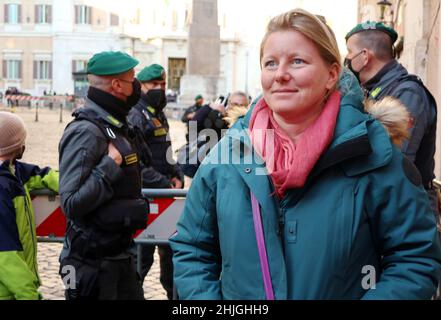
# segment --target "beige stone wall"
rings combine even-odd
[[[375,0],[359,0],[358,3],[359,1],[358,7],[359,5],[358,14],[358,21],[360,22],[368,20],[376,20],[378,16],[379,17],[380,13],[379,8],[378,10],[376,3],[379,1]]]
[[[34,88],[33,71],[33,63],[35,55],[50,55],[52,51],[52,37],[15,37],[15,38],[0,36],[0,59],[2,62],[6,54],[12,50],[16,50],[21,52],[22,70],[22,78],[20,84],[20,88],[25,91]],[[3,88],[5,84],[5,80],[0,77],[0,88]],[[0,64],[0,69],[3,69],[3,63]],[[3,70],[0,70],[0,75],[3,75]]]
[[[95,32],[105,32],[108,28],[110,25],[110,15],[109,13],[97,8],[93,8],[92,11],[92,31]]]
[[[431,1],[430,4],[428,18],[429,16],[430,26],[428,37],[427,70],[427,83],[430,90],[436,98],[438,106],[437,139],[437,151],[435,157],[436,166],[435,171],[437,178],[441,178],[441,105],[441,69],[440,65],[441,57],[440,42],[441,28],[440,17],[438,14],[438,18],[435,24],[435,16],[438,9],[438,5],[437,1]]]

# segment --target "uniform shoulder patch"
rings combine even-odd
[[[382,91],[382,88],[380,87],[378,87],[374,89],[371,94],[371,97],[375,99]]]
[[[410,182],[416,186],[420,186],[422,183],[422,178],[418,170],[414,164],[405,156],[403,154],[402,167],[403,165],[403,170],[406,176]]]

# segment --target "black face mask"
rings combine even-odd
[[[127,106],[132,107],[136,105],[138,103],[141,96],[141,86],[140,82],[136,79],[135,79],[132,84],[133,88],[133,91],[131,95],[127,97],[127,101],[126,102]]]
[[[352,65],[352,61],[357,57],[365,51],[363,50],[362,50],[351,59],[346,58],[344,62],[344,64],[355,76],[359,82],[360,83],[361,83],[360,78],[360,72],[363,70],[364,66],[361,70],[357,71],[354,70]]]
[[[17,154],[14,158],[14,160],[18,160],[22,159],[23,155],[25,151],[25,146],[22,146],[21,150],[17,152]]]
[[[167,103],[167,99],[165,93],[165,91],[161,89],[151,89],[153,90],[149,90],[146,94],[148,100],[152,107],[159,111],[164,109]]]

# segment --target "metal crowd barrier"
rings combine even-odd
[[[140,234],[134,240],[137,252],[137,271],[141,273],[142,246],[149,245],[169,245],[168,239],[175,231],[175,225],[182,211],[185,200],[188,190],[176,189],[142,189],[142,195],[149,199],[150,203],[149,226]],[[61,220],[62,214],[59,204],[59,195],[49,190],[37,190],[30,193],[35,211],[37,230],[37,240],[41,243],[64,243],[64,237],[54,235],[50,233],[51,226],[58,229],[58,233],[61,226],[59,225]],[[147,232],[153,224],[156,229],[152,231],[154,238],[148,238],[149,234],[146,233],[147,237],[143,237],[143,233]],[[157,217],[168,216],[159,223],[157,219],[150,223],[151,219],[155,214]],[[44,226],[45,232],[50,234],[43,236],[39,235],[40,226]],[[158,230],[162,233],[156,237],[154,233]],[[174,294],[176,297],[176,292],[174,288]],[[50,224],[58,224],[53,226]]]
[[[180,199],[183,203],[187,194],[188,190],[184,189],[142,189],[142,194],[150,200],[150,212],[155,212],[152,209],[152,205],[155,205],[155,200],[162,199],[171,199],[176,200]],[[36,190],[30,193],[32,198],[41,197],[47,197],[47,202],[53,202],[57,201],[58,194],[52,191],[44,189],[45,190]],[[162,238],[149,238],[138,238],[134,239],[136,243],[141,244],[161,245],[168,244],[168,239]],[[46,236],[38,236],[38,241],[47,243],[52,242],[57,242],[59,243],[64,241],[64,237],[58,237],[50,234]],[[174,216],[168,221],[171,222],[176,221],[181,212],[173,212]],[[173,234],[174,230],[171,230],[175,227],[172,225],[168,225],[170,232],[170,236]],[[38,212],[40,207],[36,208],[34,206],[36,217],[38,217],[41,212]],[[37,236],[38,234],[38,220],[37,222]],[[45,216],[45,221],[47,218]]]

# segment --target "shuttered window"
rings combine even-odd
[[[75,23],[78,24],[92,24],[92,8],[88,6],[80,5],[75,5]]]
[[[18,80],[22,78],[22,62],[19,60],[4,60],[3,63],[3,76],[5,79],[12,80]]]
[[[21,23],[21,5],[17,4],[5,4],[4,7],[4,22],[8,24],[17,24]]]
[[[52,79],[52,62],[50,61],[34,61],[34,79],[39,80],[48,80]]]
[[[87,66],[87,60],[73,60],[72,63],[72,72],[76,72],[85,71]]]
[[[35,23],[40,24],[48,24],[52,23],[52,6],[50,5],[36,5],[35,8]]]
[[[111,14],[110,19],[110,25],[113,26],[118,26],[119,24],[119,16],[115,14]]]

